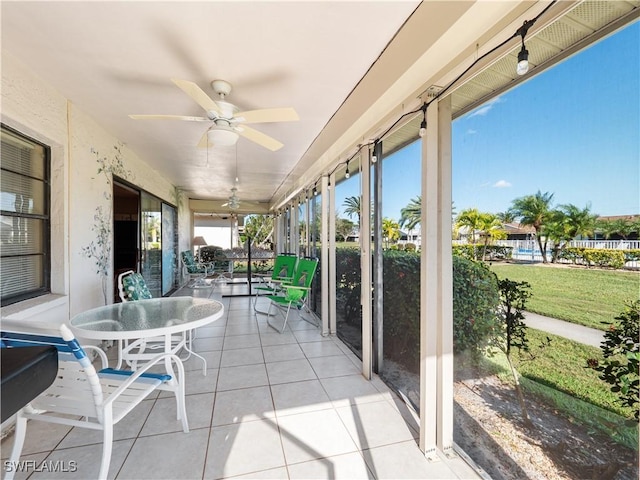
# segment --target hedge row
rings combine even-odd
[[[626,262],[631,261],[636,261],[640,260],[640,250],[621,250],[599,249],[593,249],[581,247],[568,247],[558,252],[558,259],[566,260],[578,265],[595,266],[603,268],[611,268],[618,269],[623,268]]]
[[[511,259],[512,257],[513,247],[509,246],[487,245],[485,251],[485,246],[481,244],[462,244],[458,245],[453,245],[452,250],[453,254],[472,260],[478,260],[482,259],[484,251],[485,260],[502,259]]]
[[[410,371],[419,374],[420,341],[420,255],[413,252],[389,250],[383,252],[383,266],[384,272],[383,287],[384,347],[385,357],[401,364]],[[495,313],[499,300],[497,277],[483,264],[454,254],[453,259],[453,295],[454,351],[475,350],[485,345],[486,336],[496,319]],[[338,331],[352,327],[354,332],[359,332],[361,324],[360,297],[360,252],[354,249],[338,248],[336,254]]]

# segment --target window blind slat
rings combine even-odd
[[[0,296],[2,306],[49,292],[49,281],[48,274],[50,262],[49,243],[49,234],[48,161],[48,148],[2,126],[1,133],[0,190],[0,209],[4,214],[0,216]]]

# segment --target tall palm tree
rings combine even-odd
[[[491,241],[506,238],[507,234],[503,227],[503,223],[498,217],[498,216],[491,213],[480,213],[477,224],[477,227],[484,239],[484,244],[482,258],[483,262],[485,260],[487,247]]]
[[[511,209],[509,209],[504,212],[500,212],[496,214],[496,216],[503,224],[508,224],[513,222],[517,219],[515,215]]]
[[[421,221],[421,194],[416,197],[411,199],[407,206],[401,209],[401,216],[399,222],[400,227],[405,227],[409,230],[413,230]]]
[[[560,252],[567,246],[570,241],[579,236],[590,237],[594,232],[596,227],[597,215],[590,213],[590,206],[581,209],[571,204],[559,206],[556,210],[552,211],[549,219],[544,229],[545,234],[554,242],[552,257],[552,263],[555,263]]]
[[[351,196],[344,199],[343,205],[345,208],[344,213],[348,215],[351,219],[354,215],[357,219],[357,226],[360,227],[361,213],[361,196]]]
[[[542,236],[544,226],[551,216],[551,204],[554,194],[546,192],[544,194],[539,191],[535,194],[522,197],[513,200],[511,210],[517,219],[519,217],[521,225],[532,226],[536,232],[536,236],[543,260],[543,263],[548,263],[546,255],[546,238],[543,245]]]

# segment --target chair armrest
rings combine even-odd
[[[308,291],[311,290],[311,287],[302,286],[290,285],[283,285],[283,288],[288,290],[289,289],[304,290]]]
[[[101,368],[106,368],[108,365],[108,361],[106,353],[99,347],[92,345],[83,345],[82,348],[86,351],[95,351],[100,359],[101,361]]]
[[[177,376],[181,382],[184,378],[184,367],[181,361],[177,355],[168,353],[161,353],[153,358],[141,368],[137,370],[130,376],[113,392],[109,396],[103,403],[104,406],[112,403],[121,395],[125,392],[127,388],[139,378],[144,373],[159,362],[167,358],[167,357],[172,359],[176,365],[178,372]]]

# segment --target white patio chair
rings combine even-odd
[[[112,452],[113,427],[156,389],[169,390],[175,393],[177,409],[177,418],[181,421],[185,434],[189,431],[185,407],[184,370],[182,363],[176,355],[162,353],[135,372],[107,368],[107,357],[101,349],[91,346],[84,347],[96,351],[100,358],[103,368],[97,372],[83,349],[66,326],[62,324],[60,331],[62,338],[14,332],[1,332],[2,348],[15,348],[38,345],[53,345],[58,349],[59,361],[58,374],[51,387],[16,413],[15,443],[9,460],[11,465],[16,465],[19,460],[26,434],[27,420],[35,420],[103,431],[103,454],[97,478],[106,480]],[[174,364],[178,375],[145,373],[154,366],[167,361],[172,373]],[[16,472],[12,469],[6,472],[5,480],[11,480]]]

